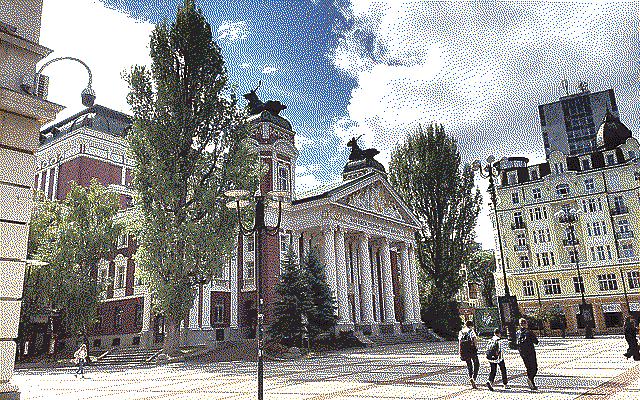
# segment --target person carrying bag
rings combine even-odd
[[[490,391],[494,391],[493,385],[497,372],[497,368],[499,365],[501,373],[503,386],[504,389],[509,389],[507,383],[508,383],[506,367],[504,359],[504,355],[506,350],[506,341],[502,339],[500,329],[494,329],[494,335],[487,346],[486,357],[490,364],[490,371],[487,383],[486,384]]]

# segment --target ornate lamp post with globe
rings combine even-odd
[[[490,193],[496,225],[496,229],[500,254],[500,258],[504,284],[505,296],[498,296],[498,302],[500,313],[501,325],[507,329],[508,338],[510,347],[515,348],[516,334],[515,326],[520,314],[516,296],[510,294],[507,278],[499,221],[497,210],[497,195],[495,185],[495,180],[499,173],[499,169],[493,155],[489,155],[484,166],[479,160],[475,160],[472,165],[473,171],[477,172],[481,177],[489,180],[488,192]]]
[[[257,343],[258,353],[257,358],[258,400],[263,400],[264,365],[263,356],[264,325],[263,302],[262,271],[262,241],[265,235],[274,236],[278,234],[281,224],[282,209],[289,205],[289,196],[288,192],[272,191],[263,196],[259,190],[254,197],[255,205],[255,213],[253,225],[249,227],[244,226],[241,210],[251,205],[250,194],[247,190],[229,190],[224,194],[231,199],[227,204],[228,208],[235,209],[237,213],[238,223],[242,235],[247,237],[254,236],[256,245],[255,247],[257,275]],[[277,222],[275,227],[268,227],[265,221],[266,207],[277,206]]]
[[[565,239],[563,245],[572,246],[573,254],[573,259],[577,271],[578,283],[581,295],[581,303],[579,307],[580,313],[585,329],[585,338],[589,339],[593,339],[593,333],[594,321],[592,304],[586,303],[584,291],[585,291],[583,279],[581,275],[579,261],[579,255],[577,247],[578,241],[575,234],[575,227],[574,223],[578,220],[578,211],[574,208],[563,207],[562,209],[554,214],[559,223],[567,225],[567,238]]]

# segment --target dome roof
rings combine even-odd
[[[607,109],[605,116],[602,123],[599,128],[596,135],[596,144],[598,149],[603,150],[609,150],[617,147],[626,142],[628,138],[632,137],[631,131],[614,115]]]

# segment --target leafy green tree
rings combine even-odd
[[[306,271],[300,267],[297,258],[294,253],[290,251],[287,258],[283,263],[283,270],[281,274],[280,279],[275,289],[278,296],[273,308],[274,320],[269,329],[269,332],[272,338],[288,346],[297,345],[301,345],[304,332],[303,325],[303,316],[307,317],[312,308],[312,304]]]
[[[306,254],[303,261],[303,267],[306,273],[306,278],[308,282],[308,287],[310,299],[312,307],[308,315],[309,331],[310,340],[316,338],[319,334],[331,331],[335,326],[337,321],[335,300],[329,286],[326,281],[326,277],[324,271],[324,266],[320,260],[317,250],[312,248]]]
[[[423,320],[433,328],[444,333],[455,331],[459,322],[456,304],[452,300],[462,284],[459,272],[462,265],[468,261],[474,237],[474,230],[481,202],[480,190],[474,189],[473,173],[469,165],[462,165],[460,156],[455,139],[447,135],[442,125],[433,124],[424,130],[421,126],[393,151],[390,166],[390,182],[398,191],[405,202],[420,220],[421,226],[417,233],[418,260],[429,286],[425,296],[422,300],[423,307],[422,314]]]
[[[117,194],[109,191],[94,178],[88,189],[73,183],[64,201],[60,202],[47,200],[40,194],[37,199],[30,227],[29,257],[39,260],[47,264],[30,266],[27,274],[23,306],[23,320],[53,309],[60,310],[63,330],[70,334],[79,334],[86,342],[89,333],[96,319],[99,294],[102,289],[97,282],[97,272],[99,260],[106,258],[115,248],[116,240],[122,229],[121,225],[114,219],[119,209],[119,198]]]
[[[221,268],[234,248],[237,229],[233,212],[225,207],[224,191],[233,188],[256,189],[259,176],[259,162],[255,150],[250,147],[243,116],[230,89],[220,49],[213,40],[210,26],[192,0],[185,0],[184,5],[178,9],[175,21],[159,23],[153,31],[150,42],[151,70],[141,66],[134,66],[128,76],[130,91],[128,99],[133,111],[134,121],[128,139],[132,155],[136,162],[133,184],[137,192],[140,218],[137,236],[139,247],[136,257],[148,277],[157,302],[156,307],[165,316],[165,332],[164,353],[173,355],[178,347],[179,328],[193,302],[197,283],[211,278],[215,271]]]
[[[481,285],[481,294],[486,304],[491,307],[494,306],[493,302],[495,295],[495,288],[494,273],[496,270],[496,261],[494,251],[480,250],[473,253],[469,259],[468,264],[468,280],[474,282],[479,282]]]

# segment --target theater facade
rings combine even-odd
[[[389,183],[383,166],[371,157],[354,157],[354,153],[360,150],[356,142],[341,179],[308,192],[295,194],[295,170],[298,151],[295,145],[295,133],[289,121],[278,114],[263,110],[248,117],[252,135],[267,171],[260,186],[263,193],[274,190],[291,192],[293,200],[291,207],[284,211],[279,235],[267,237],[262,247],[262,272],[256,267],[256,247],[253,239],[239,236],[236,253],[229,257],[226,267],[207,283],[200,285],[192,308],[182,325],[183,344],[193,345],[254,337],[257,318],[256,276],[262,273],[265,307],[265,323],[270,324],[282,262],[291,247],[299,256],[312,248],[318,251],[325,266],[325,275],[336,300],[339,331],[359,331],[367,335],[392,335],[414,330],[421,325],[415,238],[418,222]],[[95,105],[42,131],[37,158],[38,167],[35,185],[51,199],[63,199],[70,187],[71,180],[86,186],[93,177],[120,195],[122,214],[132,211],[132,173],[135,163],[128,157],[125,136],[131,121],[129,116],[99,105]],[[152,310],[153,300],[145,282],[137,276],[134,257],[136,249],[135,237],[123,235],[113,255],[100,263],[97,278],[104,288],[93,340],[94,347],[131,346],[159,346],[164,336],[164,318]]]

